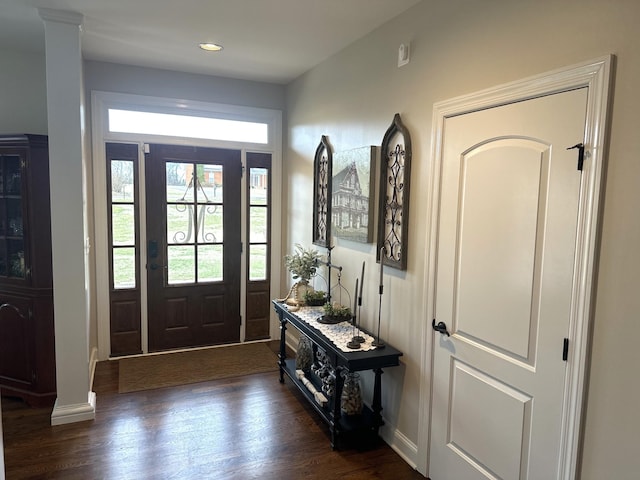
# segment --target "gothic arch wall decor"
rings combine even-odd
[[[322,135],[320,144],[317,147],[314,159],[314,182],[313,205],[313,229],[312,240],[314,244],[324,247],[330,247],[331,239],[331,213],[332,183],[332,150],[327,137]]]
[[[377,251],[377,260],[381,261],[381,252],[384,247],[384,265],[406,271],[407,263],[408,221],[409,215],[409,194],[411,166],[411,141],[409,132],[401,121],[400,114],[396,113],[392,123],[385,133],[382,143],[381,151],[378,220]]]

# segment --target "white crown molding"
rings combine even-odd
[[[39,15],[43,21],[48,21],[60,23],[64,23],[73,25],[82,26],[84,16],[76,12],[52,9],[48,8],[38,8]]]

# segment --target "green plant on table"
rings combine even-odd
[[[325,303],[326,299],[326,293],[322,291],[316,291],[311,289],[307,289],[304,293],[303,297],[306,305],[311,306],[321,306]]]
[[[336,302],[331,303],[325,303],[323,308],[325,315],[331,317],[350,318],[352,314],[351,310],[348,306],[344,306]]]
[[[307,290],[304,295],[304,298],[306,302],[312,302],[321,301],[325,299],[327,294],[323,291],[309,290]]]
[[[293,254],[285,256],[285,265],[286,267],[292,275],[294,280],[299,280],[307,282],[315,275],[318,267],[318,263],[321,257],[318,251],[314,249],[306,249],[299,244],[295,245],[296,250]]]

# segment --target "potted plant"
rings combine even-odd
[[[337,302],[331,303],[325,303],[323,307],[324,314],[318,321],[321,323],[330,324],[334,324],[342,322],[351,320],[352,316],[351,310],[348,306],[344,306]]]
[[[300,279],[299,281],[306,283],[316,274],[318,263],[321,257],[316,249],[306,249],[299,244],[295,244],[296,252],[293,254],[285,256],[285,265],[292,275],[294,280]]]
[[[327,297],[325,291],[320,291],[312,290],[308,289],[304,294],[304,298],[306,305],[311,306],[321,306],[325,304]]]
[[[299,244],[295,244],[295,253],[285,256],[285,266],[292,275],[293,279],[298,281],[292,287],[285,300],[288,304],[298,306],[305,304],[304,296],[306,291],[313,290],[308,284],[310,280],[316,273],[321,257],[318,251],[314,249],[306,249]]]

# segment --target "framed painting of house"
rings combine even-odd
[[[332,202],[332,232],[336,237],[362,243],[373,243],[373,237],[375,216],[374,212],[375,198],[375,179],[372,175],[376,170],[376,161],[378,149],[376,146],[367,146],[351,150],[335,153],[333,157]]]

